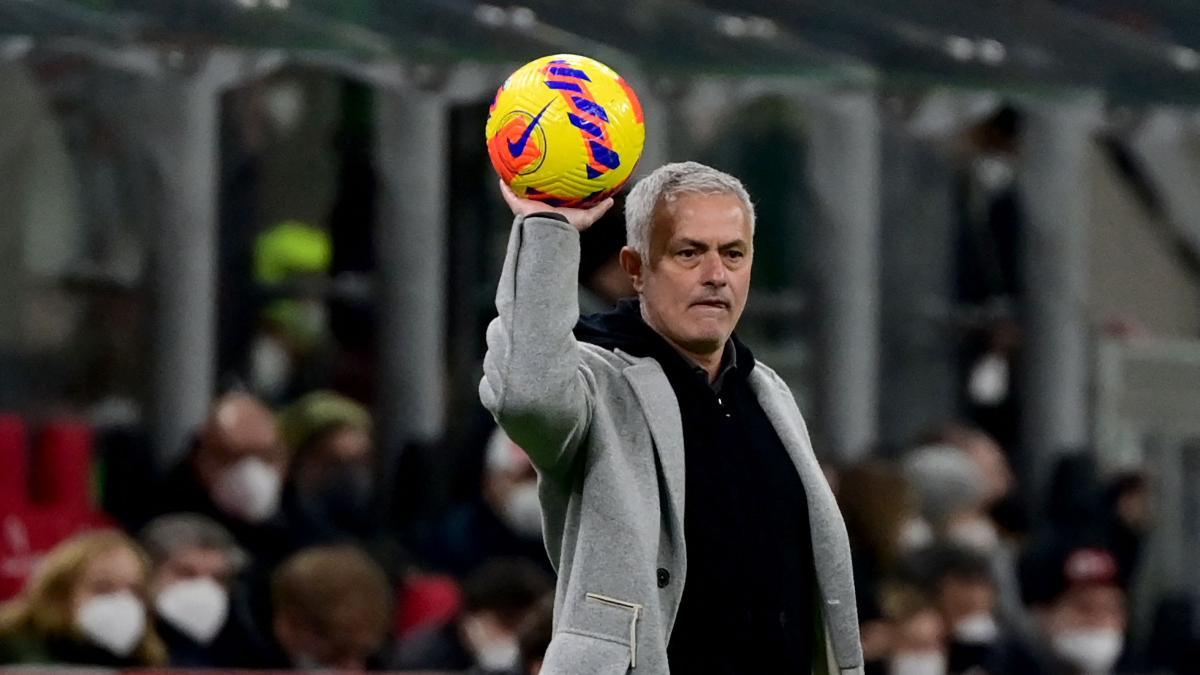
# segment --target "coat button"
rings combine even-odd
[[[664,568],[657,568],[657,584],[659,588],[665,588],[670,582],[670,574],[668,570]]]

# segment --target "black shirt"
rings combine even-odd
[[[622,301],[614,312],[586,317],[575,330],[578,339],[640,356],[653,356],[662,366],[679,402],[685,447],[685,538],[688,568],[681,604],[667,649],[672,673],[808,673],[811,669],[814,645],[814,577],[806,494],[795,467],[746,379],[754,367],[753,354],[734,336],[726,346],[719,376],[710,386],[707,373],[643,323],[637,301]]]

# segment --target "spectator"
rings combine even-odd
[[[397,651],[394,668],[401,670],[435,670],[456,671],[469,670],[473,673],[508,673],[519,665],[521,655],[518,640],[518,629],[534,609],[538,600],[551,590],[552,585],[547,575],[535,565],[523,559],[498,559],[484,565],[464,582],[462,611],[456,620],[437,629],[414,634],[402,642]]]
[[[884,613],[891,626],[891,649],[887,661],[886,674],[891,675],[944,675],[947,671],[947,654],[945,622],[931,601],[917,588],[905,585],[891,585],[883,594]]]
[[[614,197],[614,206],[589,228],[580,234],[581,255],[578,278],[580,283],[579,303],[581,316],[612,309],[619,299],[636,296],[629,277],[619,265],[619,252],[626,242],[625,225],[623,221],[624,193]]]
[[[541,536],[541,513],[539,504],[537,475],[524,451],[509,439],[502,429],[496,427],[487,445],[481,498],[453,509],[445,518],[417,526],[413,541],[415,552],[432,566],[463,577],[470,575],[482,565],[491,559],[518,557],[531,561],[549,574],[552,570]]]
[[[273,627],[275,636],[289,665],[298,669],[333,668],[359,671],[375,665],[378,653],[387,640],[391,624],[391,592],[384,572],[370,557],[355,547],[342,545],[306,549],[289,558],[274,575],[272,586],[274,607]]]
[[[544,596],[535,606],[519,627],[517,636],[521,663],[520,675],[539,675],[544,657],[553,636],[553,614],[554,598],[552,593]]]
[[[986,501],[986,488],[975,463],[959,448],[947,445],[926,445],[913,450],[903,461],[902,470],[906,479],[917,490],[921,513],[932,526],[936,535],[982,551],[991,551],[999,542],[998,532],[985,511]]]
[[[299,538],[310,544],[326,543],[349,537],[362,540],[375,529],[375,451],[371,435],[372,427],[370,413],[359,403],[331,391],[317,391],[303,397],[281,412],[279,418],[282,437],[291,455],[289,482],[285,490],[285,506],[291,524]]]
[[[1030,551],[1022,561],[1022,579],[1027,601],[1033,608],[1038,628],[1033,644],[1011,643],[1005,656],[1003,672],[1024,673],[1031,675],[1106,675],[1113,672],[1123,651],[1128,618],[1125,591],[1118,585],[1119,573],[1114,557],[1105,549],[1088,547],[1051,546]]]
[[[1015,485],[1015,477],[1003,450],[995,439],[979,428],[961,424],[951,423],[938,430],[926,440],[930,443],[939,443],[959,448],[974,462],[982,481],[984,505],[991,510],[1011,493]]]
[[[327,307],[324,296],[333,254],[330,236],[325,230],[303,221],[286,220],[269,227],[254,242],[254,276],[260,293],[271,300],[260,311],[260,330],[250,349],[250,367],[253,390],[269,402],[278,403],[320,379],[328,334]]]
[[[213,519],[231,532],[239,544],[264,565],[271,566],[290,552],[294,547],[289,530],[279,511],[284,477],[289,460],[274,415],[261,401],[247,394],[233,393],[217,400],[192,449],[166,478],[158,504],[160,513],[193,512]]]
[[[212,520],[195,514],[172,514],[155,519],[141,532],[141,541],[153,565],[148,589],[157,614],[156,629],[166,644],[171,666],[184,668],[243,667],[250,665],[247,654],[250,650],[239,619],[230,617],[231,605],[230,595],[236,574],[245,562],[244,554],[227,531]]]
[[[914,555],[913,566],[923,578],[918,581],[940,613],[948,632],[948,672],[953,674],[970,672],[975,668],[994,673],[1000,655],[1002,640],[1001,627],[997,620],[998,591],[988,559],[974,551],[954,545],[937,545]]]
[[[1129,587],[1140,560],[1144,541],[1153,525],[1152,495],[1149,481],[1144,474],[1130,471],[1114,477],[1104,492],[1102,502],[1106,511],[1105,516],[1109,523],[1108,541],[1110,549],[1116,559],[1120,576],[1120,582],[1123,587]]]
[[[879,582],[890,575],[905,552],[930,544],[933,534],[928,524],[917,511],[917,498],[912,488],[894,466],[882,460],[866,460],[848,468],[838,481],[842,486],[837,495],[851,542],[858,613],[865,657],[869,660],[883,655],[888,648],[890,638],[879,605]]]
[[[120,668],[160,666],[167,662],[166,648],[148,620],[148,613],[143,601],[147,593],[147,561],[137,545],[124,534],[114,531],[98,531],[83,534],[62,543],[46,556],[20,597],[0,610],[0,663],[75,665],[89,665]]]

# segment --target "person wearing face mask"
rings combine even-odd
[[[290,472],[284,494],[284,506],[290,524],[301,541],[308,545],[350,539],[362,541],[376,530],[375,499],[375,452],[371,434],[372,424],[370,415],[366,408],[351,399],[330,391],[317,391],[306,395],[282,411],[279,415],[281,434],[291,456]]]
[[[1032,606],[1037,629],[1033,641],[1009,643],[1002,672],[1019,672],[1031,675],[1107,675],[1121,671],[1118,664],[1124,652],[1128,613],[1125,590],[1119,585],[1119,572],[1116,561],[1109,551],[1101,547],[1059,545],[1033,549],[1022,559],[1022,582],[1028,603]]]
[[[333,256],[329,232],[300,220],[286,220],[273,225],[257,237],[254,244],[254,273],[257,290],[271,299],[259,312],[259,330],[250,347],[250,379],[253,392],[274,404],[306,390],[314,381],[321,380],[328,359],[329,337],[328,304],[319,290],[331,283],[328,276]]]
[[[196,513],[211,518],[231,533],[237,542],[254,559],[272,566],[296,548],[291,532],[280,509],[284,478],[288,465],[287,447],[281,441],[277,420],[271,410],[255,397],[240,392],[224,395],[216,401],[209,416],[198,433],[190,450],[165,478],[157,501],[157,515],[183,512]]]
[[[470,575],[488,561],[498,558],[524,558],[549,573],[552,569],[543,544],[537,475],[531,462],[523,450],[513,442],[501,428],[496,426],[484,450],[484,470],[479,499],[456,507],[443,517],[417,526],[413,540],[414,552],[432,566],[462,577]]]
[[[391,667],[398,670],[467,671],[473,675],[508,674],[517,669],[521,661],[519,629],[536,609],[539,600],[552,591],[552,583],[548,575],[529,561],[517,558],[501,559],[487,562],[463,582],[463,606],[458,616],[447,624],[405,637],[397,648]]]
[[[867,673],[879,673],[883,675],[947,675],[947,632],[945,622],[927,595],[918,588],[905,582],[893,582],[886,585],[881,594],[881,600],[890,630],[890,647],[888,655],[879,663],[868,665]]]
[[[244,617],[236,614],[236,603],[231,598],[236,575],[246,562],[244,554],[227,531],[212,520],[196,514],[172,514],[157,518],[143,529],[140,539],[152,564],[149,589],[156,615],[155,626],[167,646],[171,666],[184,668],[243,667],[254,665],[247,656],[253,650],[245,634]]]
[[[878,459],[867,459],[849,467],[842,473],[837,500],[843,515],[854,554],[852,558],[864,657],[867,662],[878,662],[888,648],[890,631],[879,604],[880,582],[888,577],[907,553],[927,546],[933,539],[932,530],[917,511],[918,500],[913,489],[892,463]]]
[[[148,564],[137,544],[119,531],[97,531],[79,535],[62,543],[44,558],[21,595],[13,601],[0,607],[0,664],[84,665],[120,668],[163,666],[167,660],[166,650],[149,618],[145,602]]]
[[[314,669],[329,668],[345,671],[360,671],[378,665],[378,654],[387,641],[392,623],[392,591],[383,570],[365,553],[353,546],[341,545],[307,548],[291,557],[277,570],[272,579],[273,633],[283,658],[278,668]]]
[[[947,672],[954,674],[980,672],[996,673],[1005,634],[997,617],[998,590],[987,558],[972,550],[952,544],[939,544],[913,555],[906,564],[920,577],[919,582],[942,617],[947,629]]]

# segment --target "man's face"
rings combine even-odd
[[[319,488],[327,478],[342,470],[354,468],[370,474],[374,453],[371,437],[365,430],[349,427],[343,427],[327,434],[295,467],[295,482],[302,492]]]
[[[153,595],[173,583],[200,578],[208,578],[227,588],[236,572],[233,560],[228,552],[219,549],[201,548],[183,548],[171,554],[154,572],[151,584]]]
[[[261,460],[282,474],[286,468],[287,458],[286,451],[280,438],[277,422],[268,408],[255,399],[240,395],[233,395],[219,402],[205,426],[200,445],[194,458],[195,467],[202,482],[211,489],[222,473],[242,460],[252,458]]]
[[[622,262],[642,300],[643,313],[648,323],[677,347],[691,355],[706,356],[719,353],[734,330],[744,309],[750,283],[752,260],[752,235],[746,211],[738,197],[731,193],[715,194],[682,194],[672,202],[660,204],[655,213],[650,240],[649,261],[643,261],[632,249],[626,248],[621,255]]]

